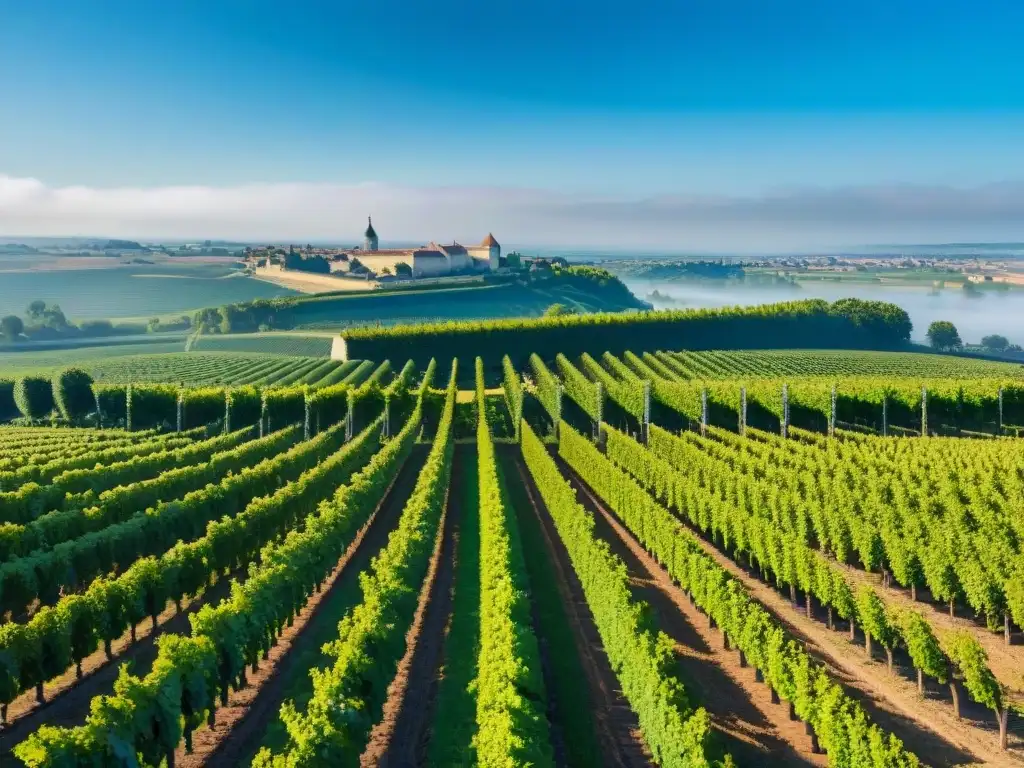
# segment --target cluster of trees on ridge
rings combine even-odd
[[[171,323],[163,323],[157,318],[151,319],[148,324],[134,323],[120,323],[116,325],[105,319],[96,319],[73,322],[68,319],[59,305],[36,299],[29,304],[23,315],[8,314],[0,318],[0,338],[9,343],[31,342],[38,340],[55,340],[73,338],[139,334],[161,330],[182,330],[191,327],[191,319],[184,315]]]
[[[967,347],[962,340],[955,325],[949,321],[935,321],[930,324],[926,335],[930,345],[940,351],[957,351]],[[1019,344],[1011,344],[1006,337],[998,334],[992,334],[982,338],[980,346],[973,348],[985,352],[997,354],[1006,353],[1018,353],[1024,351]]]

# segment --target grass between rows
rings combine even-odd
[[[563,733],[566,761],[569,766],[586,768],[602,763],[593,714],[593,703],[585,682],[586,678],[578,652],[569,618],[556,585],[558,577],[549,556],[540,523],[533,511],[513,457],[508,450],[499,453],[499,470],[502,474],[509,502],[514,510],[522,541],[525,564],[530,583],[537,622],[535,629],[542,646],[546,646],[549,658],[549,693],[555,701],[553,726]]]
[[[475,685],[480,642],[480,538],[478,457],[474,446],[457,449],[455,461],[461,464],[459,487],[451,489],[462,509],[454,584],[451,622],[445,644],[442,670],[428,755],[428,765],[440,767],[471,766],[476,763],[472,743],[476,730],[476,700]]]

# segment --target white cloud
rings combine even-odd
[[[774,190],[755,197],[666,196],[637,199],[565,194],[533,189],[481,187],[416,187],[380,184],[275,183],[217,187],[183,186],[137,188],[50,187],[37,179],[0,176],[0,235],[99,236],[138,238],[207,238],[353,241],[363,229],[366,215],[371,214],[384,242],[455,238],[470,243],[492,230],[504,244],[531,244],[754,251],[877,242],[1024,239],[1024,184],[1006,183],[968,189],[947,187],[887,186]]]

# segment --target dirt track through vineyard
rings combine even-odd
[[[740,667],[738,655],[723,648],[720,633],[709,628],[709,623],[665,572],[567,465],[559,461],[563,471],[576,489],[579,500],[594,516],[596,533],[626,565],[635,596],[647,602],[656,614],[659,627],[675,641],[683,681],[693,703],[707,710],[724,747],[740,765],[821,766],[828,764],[825,756],[812,754],[811,743],[802,723],[788,720],[786,705],[772,704],[768,687],[755,681],[753,669]]]
[[[248,672],[248,687],[230,694],[228,706],[217,709],[215,727],[202,727],[193,735],[193,752],[187,755],[182,744],[176,752],[176,768],[196,768],[201,765],[224,766],[249,765],[269,724],[276,720],[290,683],[298,675],[306,675],[308,670],[297,663],[306,651],[315,651],[318,631],[327,631],[328,617],[340,618],[334,610],[325,610],[331,601],[343,595],[345,587],[358,582],[358,575],[386,543],[388,535],[395,526],[425,459],[426,446],[416,446],[370,519],[353,541],[318,594],[314,594],[290,627],[284,631],[271,651],[268,660],[261,661],[257,673]]]
[[[585,674],[604,766],[608,768],[646,768],[653,765],[650,755],[643,741],[638,721],[623,693],[609,661],[581,585],[548,510],[516,446],[515,464],[519,481],[523,484],[531,504],[530,511],[540,524],[545,544],[544,555],[550,558],[557,575],[556,587],[570,621],[577,652]],[[535,589],[547,589],[549,585],[535,585]]]
[[[441,663],[446,628],[451,610],[453,581],[457,554],[458,532],[464,512],[458,491],[462,481],[462,452],[457,449],[454,456],[442,525],[423,586],[413,623],[407,635],[407,650],[399,664],[396,676],[389,688],[382,719],[374,728],[360,762],[365,767],[407,768],[422,764],[437,684],[438,669]]]
[[[865,658],[862,665],[855,658],[859,649],[848,645],[844,649],[835,643],[846,643],[841,635],[793,610],[787,600],[768,585],[753,577],[708,543],[700,540],[705,550],[732,575],[742,582],[752,596],[766,606],[792,635],[802,642],[813,658],[824,665],[830,676],[842,685],[847,694],[859,702],[873,721],[902,740],[906,746],[930,766],[957,766],[974,764],[984,755],[985,765],[1019,765],[1014,758],[995,749],[995,736],[988,737],[965,722],[956,722],[950,710],[948,722],[941,713],[919,698],[906,695],[894,684],[895,680],[881,681],[876,675],[888,674],[883,665],[875,664],[871,670]],[[561,462],[567,473],[611,528],[620,531],[614,535],[642,555],[671,584],[669,576],[621,524],[617,519],[565,464]],[[680,588],[673,585],[682,600],[687,601]],[[941,719],[937,722],[932,715],[937,712]],[[784,712],[784,706],[774,705]]]

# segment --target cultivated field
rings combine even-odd
[[[183,314],[205,306],[297,295],[294,290],[242,276],[236,259],[208,258],[143,256],[154,263],[130,263],[123,259],[99,257],[105,265],[97,268],[79,258],[64,259],[59,265],[37,257],[11,257],[0,263],[0,306],[7,312],[21,309],[37,298],[60,305],[68,317],[76,320],[100,318],[138,318],[144,321],[153,316]],[[75,268],[79,262],[86,268]]]
[[[49,765],[812,765],[877,766],[1015,764],[1024,760],[1024,728],[1012,711],[1022,700],[1022,452],[1010,429],[1024,422],[1024,389],[1014,367],[932,355],[771,351],[556,355],[485,369],[482,359],[427,366],[204,352],[116,361],[88,399],[77,398],[73,376],[54,381],[52,396],[62,414],[88,421],[97,405],[104,427],[12,426],[0,428],[0,691],[3,764]],[[19,398],[45,403],[40,384],[18,383]]]

